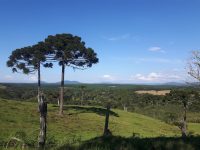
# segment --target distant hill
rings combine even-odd
[[[64,84],[81,84],[81,82],[75,81],[66,80],[65,79]],[[54,83],[56,84],[60,84],[60,80],[59,82]]]
[[[42,84],[47,84],[49,82],[44,81],[41,81]],[[37,82],[36,81],[36,83],[37,83]]]
[[[166,82],[168,83],[164,83],[163,85],[167,85],[176,86],[186,86],[188,84],[181,82]]]

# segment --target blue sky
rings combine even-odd
[[[187,60],[191,51],[200,49],[200,0],[83,0],[17,0],[0,0],[0,78],[0,82],[35,82],[38,76],[34,75],[13,74],[10,68],[6,68],[6,62],[13,49],[35,44],[40,41],[44,40],[48,35],[53,35],[59,33],[69,33],[80,36],[85,41],[87,46],[91,47],[97,52],[100,62],[87,70],[75,70],[68,68],[65,76],[66,80],[74,80],[82,82],[94,83],[101,82],[130,83],[158,83],[176,81],[186,81],[188,77],[185,69]],[[53,69],[42,69],[42,80],[49,82],[55,82],[60,80],[60,75],[61,69],[56,63]]]

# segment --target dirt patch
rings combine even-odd
[[[161,91],[153,90],[138,90],[140,91],[136,91],[136,93],[141,94],[146,94],[159,95],[165,95],[171,92],[169,91],[171,90],[159,90]]]

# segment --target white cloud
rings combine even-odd
[[[159,47],[151,47],[150,46],[149,51],[160,51],[162,49]]]
[[[136,82],[140,81],[147,82],[168,82],[177,81],[177,82],[185,80],[184,79],[184,77],[180,75],[172,73],[173,72],[169,73],[160,73],[152,72],[148,74],[138,74],[131,76],[131,79],[129,79]]]
[[[114,80],[115,78],[113,76],[106,74],[107,75],[103,75],[102,78],[106,80]]]
[[[160,63],[171,63],[172,61],[173,60],[162,58],[138,58],[138,61],[143,62],[147,62]]]
[[[122,35],[113,37],[102,37],[105,39],[109,41],[117,41],[126,39],[130,37],[130,34],[126,34]]]
[[[108,75],[103,75],[104,78],[110,78],[112,76]]]
[[[172,59],[162,58],[154,57],[156,58],[152,57],[146,57],[142,58],[134,57],[112,57],[113,60],[118,61],[129,62],[134,63],[138,63],[136,64],[141,63],[158,63],[173,64],[184,64],[185,62],[183,60],[179,59]]]
[[[5,78],[5,80],[13,80],[13,77],[10,75],[6,75]]]
[[[35,75],[31,75],[29,78],[30,81],[37,81],[37,76]]]
[[[155,63],[159,63],[174,64],[181,64],[184,62],[182,60],[178,59],[173,59],[159,58],[140,58],[136,59],[137,61],[138,62],[144,62]]]
[[[152,52],[158,52],[165,53],[165,51],[160,47],[150,47],[148,50]]]
[[[26,75],[18,73],[13,74],[1,75],[0,78],[0,82],[16,83],[20,83],[18,82],[25,83],[33,82],[37,81],[37,76],[35,75]]]
[[[149,81],[155,81],[159,80],[162,76],[160,74],[153,72],[147,75],[137,74],[134,76],[131,77],[136,80]]]

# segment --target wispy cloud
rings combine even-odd
[[[161,47],[155,46],[156,47],[151,47],[147,50],[153,52],[158,52],[165,53],[165,49],[164,51]]]
[[[122,35],[113,37],[106,37],[104,36],[103,38],[109,41],[115,41],[124,40],[130,38],[130,34],[126,34]]]
[[[147,75],[137,74],[133,76],[132,75],[132,79],[146,81],[155,81],[161,78],[161,75],[157,73],[153,72]]]
[[[180,59],[170,59],[166,58],[150,57],[140,57],[142,58],[134,57],[113,57],[112,59],[116,61],[130,62],[135,63],[158,63],[173,64],[180,64],[184,63],[184,61]]]
[[[29,77],[29,80],[32,81],[37,81],[37,76],[35,75],[33,75]]]
[[[181,75],[175,74],[173,73],[175,72],[167,73],[152,72],[148,74],[138,74],[131,76],[130,80],[136,82],[141,82],[139,81],[144,82],[167,82],[178,81],[182,81],[186,78]]]
[[[163,63],[174,64],[178,64],[183,63],[183,61],[179,59],[173,59],[159,58],[137,58],[139,59],[135,59],[139,62],[143,62],[158,63]]]
[[[13,80],[13,77],[10,75],[6,75],[5,78],[5,80],[10,80],[8,81]]]
[[[37,81],[37,76],[35,75],[30,75],[30,76],[19,74],[6,74],[8,75],[3,75],[0,77],[0,81],[3,82],[12,82],[14,83],[21,82],[27,83],[32,82],[30,83],[35,82]]]
[[[106,74],[107,75],[103,75],[102,78],[106,80],[114,80],[115,78],[113,76]]]
[[[169,44],[170,45],[174,45],[176,43],[174,41],[170,41]]]

